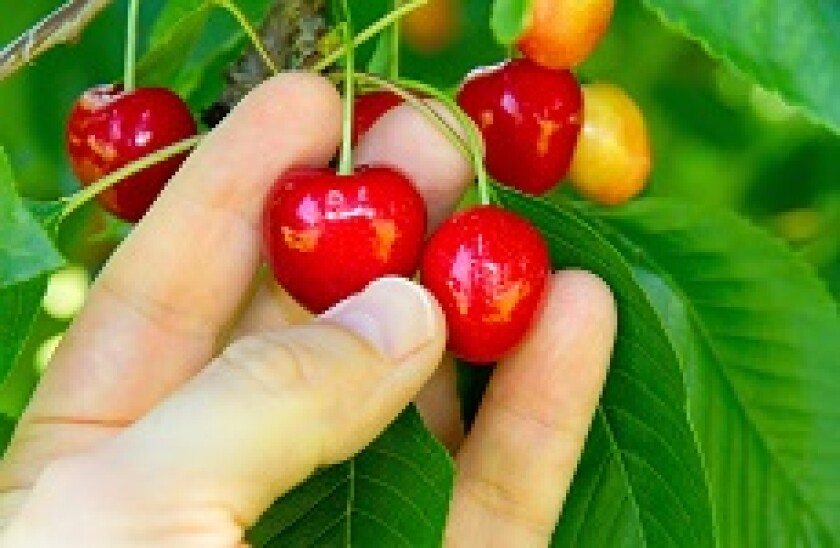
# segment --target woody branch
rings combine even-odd
[[[106,7],[110,4],[111,0],[68,0],[66,3],[24,33],[0,51],[0,80],[7,78],[45,52],[57,45],[74,41],[88,24]]]

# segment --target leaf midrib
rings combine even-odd
[[[634,513],[639,524],[639,538],[643,546],[648,546],[648,542],[645,533],[645,527],[641,518],[641,511],[637,502],[635,492],[624,462],[622,450],[619,448],[605,410],[603,404],[599,404],[597,412],[598,416],[605,426],[606,433],[609,445],[619,465],[620,471],[629,491],[629,497]]]
[[[353,506],[355,499],[355,486],[356,480],[355,475],[355,458],[350,460],[348,468],[348,495],[346,509],[346,544],[347,548],[352,547],[352,518]]]

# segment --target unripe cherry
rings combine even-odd
[[[461,24],[461,0],[429,0],[425,5],[409,13],[403,20],[402,24],[404,37],[407,43],[417,50],[429,54],[439,52],[451,45],[458,36]]]
[[[599,83],[585,86],[584,127],[575,154],[570,174],[571,183],[578,192],[595,202],[605,205],[618,205],[631,199],[643,191],[647,183],[652,164],[650,142],[644,116],[634,101],[620,87],[610,84]]]
[[[614,9],[614,0],[534,0],[526,29],[518,42],[519,49],[530,59],[546,67],[556,69],[567,69],[575,67],[587,58],[607,31]]]

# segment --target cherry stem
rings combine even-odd
[[[357,73],[355,78],[359,81],[372,84],[380,88],[386,89],[399,96],[407,103],[417,110],[427,119],[440,131],[444,134],[454,147],[470,162],[472,162],[472,153],[468,145],[460,134],[438,112],[417,96],[403,89],[396,84],[392,82],[375,75],[366,73]]]
[[[197,135],[173,144],[141,158],[102,178],[89,186],[85,187],[70,197],[65,199],[66,204],[60,214],[59,222],[65,219],[76,210],[93,199],[102,192],[127,178],[152,166],[190,150],[199,144],[203,137],[202,135]]]
[[[353,37],[352,48],[358,47],[376,36],[388,27],[409,13],[426,4],[430,0],[412,0],[394,10],[365,29]],[[346,55],[347,45],[342,45],[341,47],[325,56],[322,60],[312,67],[312,71],[317,72],[322,72]]]
[[[390,43],[391,48],[389,76],[391,80],[398,80],[400,73],[400,63],[401,29],[400,20],[395,20],[391,28]],[[402,5],[404,0],[393,0],[393,11],[399,10]]]
[[[127,34],[125,50],[123,88],[127,92],[132,91],[135,87],[135,72],[137,42],[140,0],[131,0],[129,4],[129,8],[127,20]]]
[[[353,148],[352,137],[355,96],[355,48],[353,44],[353,31],[351,13],[348,0],[341,0],[344,18],[343,31],[345,57],[344,80],[343,138],[338,174],[343,175],[353,175]]]
[[[243,30],[269,70],[275,75],[279,73],[279,69],[271,57],[254,27],[243,13],[232,0],[214,0],[215,5],[227,11],[237,22]]]
[[[470,151],[470,155],[477,180],[477,187],[481,205],[489,205],[492,201],[492,190],[484,162],[484,148],[483,139],[477,127],[473,121],[450,96],[434,87],[424,83],[405,79],[400,79],[397,85],[434,98],[446,106],[456,117],[465,130]]]

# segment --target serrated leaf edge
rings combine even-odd
[[[739,67],[724,53],[718,51],[705,39],[688,27],[688,23],[670,19],[661,8],[651,3],[651,0],[642,0],[642,4],[659,19],[666,28],[697,43],[710,58],[722,63],[730,70],[746,78],[768,92],[777,95],[789,106],[796,109],[807,121],[834,134],[840,135],[840,122],[835,123],[823,117],[803,100],[791,97],[780,89],[759,81],[750,72]]]

